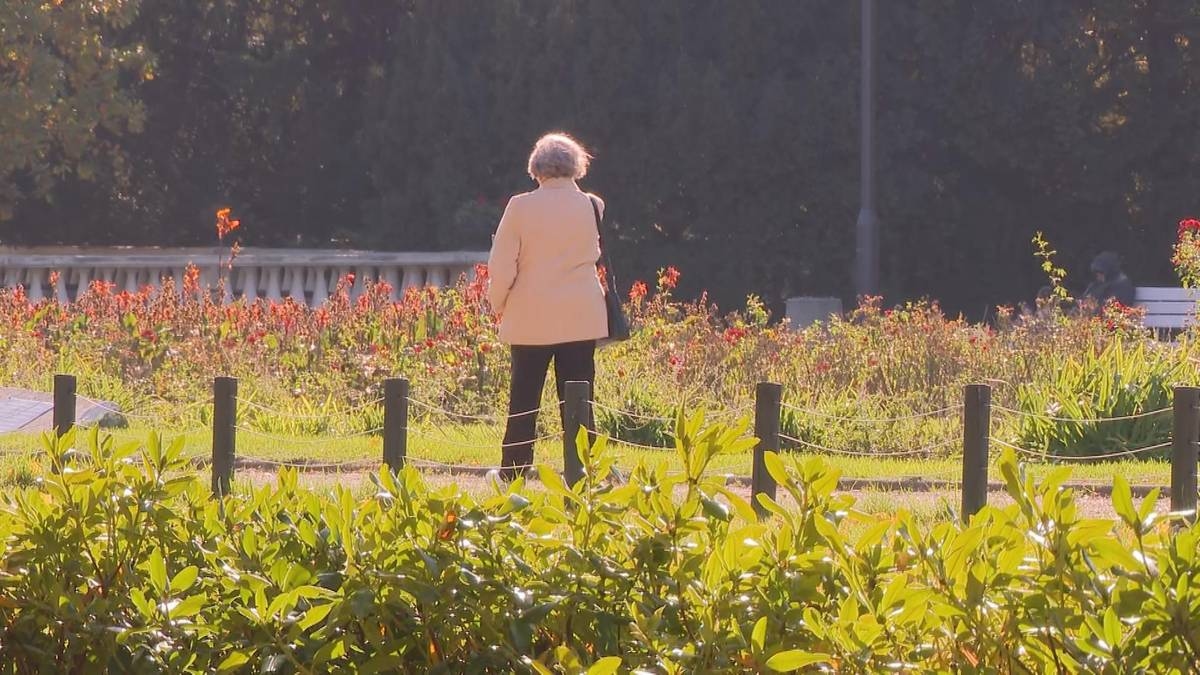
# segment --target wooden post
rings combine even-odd
[[[75,425],[76,407],[77,380],[74,375],[64,374],[56,374],[54,378],[53,399],[53,426],[56,436],[60,438],[67,434]]]
[[[752,485],[751,501],[760,518],[766,517],[769,512],[758,503],[757,495],[763,494],[775,499],[777,484],[765,467],[765,452],[778,452],[780,448],[780,426],[782,395],[782,386],[776,383],[761,382],[756,385],[755,402],[755,432],[758,442],[754,450],[751,481]]]
[[[970,384],[965,387],[964,398],[964,418],[962,498],[962,518],[965,523],[987,504],[988,464],[990,427],[990,401],[991,387],[986,384]]]
[[[219,497],[230,494],[236,448],[236,426],[238,379],[230,377],[216,377],[213,384],[213,420],[212,489],[215,496]]]
[[[581,426],[591,430],[592,426],[590,405],[591,385],[585,381],[570,381],[565,383],[563,420],[564,478],[567,484],[572,487],[583,478],[584,471],[577,445],[578,432]]]
[[[1200,388],[1194,387],[1176,386],[1174,390],[1173,413],[1173,445],[1171,461],[1171,511],[1183,515],[1188,522],[1195,522],[1197,506],[1197,478],[1198,444],[1200,440]]]
[[[389,378],[384,381],[383,461],[391,471],[397,472],[404,467],[407,449],[407,433],[410,384],[406,378]]]

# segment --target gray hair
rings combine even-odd
[[[591,157],[580,143],[564,133],[551,133],[545,135],[536,142],[528,161],[528,172],[531,178],[539,181],[555,178],[579,179],[586,175]]]

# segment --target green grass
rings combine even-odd
[[[239,430],[237,438],[237,453],[240,458],[315,463],[368,462],[382,458],[382,438],[374,435],[345,438],[331,438],[262,434]],[[502,428],[490,425],[423,426],[413,428],[409,438],[408,457],[451,465],[493,466],[499,463]],[[953,458],[920,459],[826,455],[827,461],[841,472],[843,477],[871,479],[914,478],[957,480],[961,478],[961,461]],[[1118,472],[1132,483],[1167,486],[1170,481],[1170,466],[1166,461],[1124,461],[1073,465],[1072,480],[1083,482],[1109,483]],[[39,434],[0,434],[0,481],[12,485],[4,476],[22,466],[30,466],[29,454],[41,451],[41,442]],[[619,457],[618,466],[632,466],[640,461],[677,463],[674,451],[641,449],[618,442],[610,442],[610,450]],[[169,440],[183,436],[187,455],[207,458],[211,453],[211,433],[206,430],[177,434],[167,431],[163,435]],[[720,456],[712,465],[713,472],[746,476],[751,473],[751,455]],[[555,437],[538,443],[535,448],[535,461],[562,467],[562,443]],[[141,442],[154,429],[135,428],[104,430],[119,442]],[[1028,465],[1034,477],[1041,476],[1054,469],[1055,465],[1035,463]]]

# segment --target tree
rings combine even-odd
[[[119,30],[129,25],[136,15],[139,2],[128,0],[93,0],[87,3],[58,1],[0,2],[0,222],[11,218],[19,202],[25,199],[45,199],[66,175],[91,180],[108,173],[108,180],[119,181],[127,171],[120,143],[122,137],[141,128],[145,112],[130,88],[135,80],[152,76],[144,51],[113,37]]]

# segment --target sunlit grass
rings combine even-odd
[[[373,461],[382,461],[382,437],[375,435],[344,437],[319,437],[256,433],[246,429],[237,431],[237,452],[239,459],[322,464],[353,462],[359,472]],[[499,465],[503,430],[498,425],[426,425],[413,427],[408,440],[408,455],[418,466],[439,465],[486,467]],[[961,461],[956,458],[933,458],[923,459],[826,455],[824,459],[846,479],[922,479],[942,481],[961,481]],[[1072,464],[1072,479],[1079,482],[1109,484],[1118,473],[1134,484],[1165,486],[1170,482],[1170,463],[1158,460]],[[42,451],[41,434],[0,434],[0,464],[6,472],[16,471],[13,466],[30,466],[30,457]],[[631,467],[640,462],[680,464],[675,449],[649,450],[610,440],[609,449],[618,459],[618,466]],[[213,439],[209,430],[199,429],[184,433],[160,432],[167,441],[182,437],[186,455],[198,458],[211,457]],[[750,476],[752,464],[751,453],[718,456],[709,468],[713,473]],[[552,433],[535,445],[535,460],[561,469],[563,450],[560,438]],[[157,430],[136,427],[101,431],[119,443],[140,443]],[[1044,476],[1058,465],[1033,462],[1027,466],[1034,477]],[[787,453],[796,458],[803,453]]]

